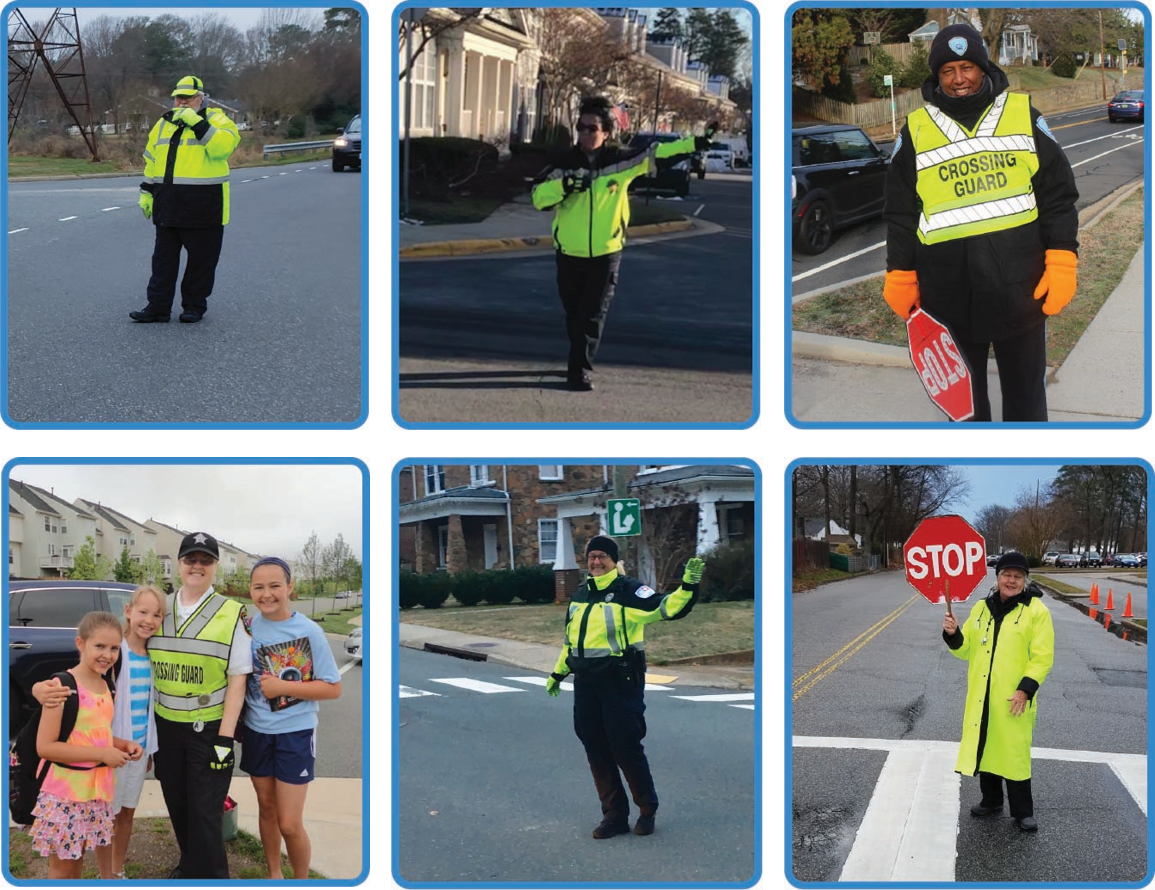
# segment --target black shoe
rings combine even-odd
[[[640,815],[633,829],[634,834],[641,836],[645,836],[653,834],[655,827],[655,816],[650,816]]]
[[[571,376],[567,377],[567,388],[572,391],[592,391],[594,387],[592,382],[587,374],[583,373],[579,376]]]
[[[994,807],[986,806],[980,803],[971,807],[970,812],[972,816],[979,817],[990,815],[990,814],[1002,811],[1002,804]]]
[[[202,320],[204,313],[190,310],[186,310],[181,313],[178,320],[182,323],[196,323]]]
[[[141,323],[166,323],[170,321],[170,314],[166,312],[162,313],[154,310],[146,306],[143,310],[130,312],[129,316],[134,322]]]
[[[1020,830],[1027,832],[1036,832],[1038,829],[1038,825],[1033,816],[1028,816],[1016,821]]]
[[[173,869],[169,876],[169,880],[176,880],[183,879],[183,873],[179,865]]]
[[[593,831],[592,836],[596,839],[603,839],[629,832],[629,827],[628,822],[619,822],[606,817]]]

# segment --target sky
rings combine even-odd
[[[162,15],[170,14],[189,19],[205,13],[213,13],[231,21],[243,32],[256,25],[261,14],[266,7],[221,6],[204,6],[190,5],[185,7],[175,5],[168,7],[125,6],[115,7],[76,7],[82,36],[85,24],[104,14],[114,18],[124,18],[132,16],[141,16],[156,18]],[[20,7],[27,17],[47,20],[47,14],[32,15],[33,7]],[[324,9],[340,3],[333,3],[315,9],[319,23]]]
[[[11,468],[10,477],[52,492],[72,504],[77,498],[99,502],[141,523],[150,518],[187,531],[204,531],[250,553],[295,558],[313,530],[324,547],[340,533],[357,558],[362,559],[362,472],[352,465],[74,465],[18,464]]]
[[[971,481],[972,494],[964,501],[959,501],[951,508],[970,520],[974,520],[977,513],[987,506],[998,505],[1011,508],[1020,491],[1025,488],[1033,490],[1037,482],[1045,486],[1055,478],[1061,463],[1048,465],[970,465],[959,467],[965,470]]]

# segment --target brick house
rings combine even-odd
[[[558,599],[565,600],[583,577],[585,543],[596,534],[606,533],[606,501],[614,496],[615,481],[642,504],[642,536],[618,538],[626,572],[665,587],[687,557],[724,543],[755,540],[755,476],[750,467],[725,465],[640,466],[606,465],[483,465],[448,464],[402,466],[398,476],[398,557],[400,569],[421,572],[502,569],[541,564],[551,565],[557,574]]]

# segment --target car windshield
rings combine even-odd
[[[352,119],[346,129],[346,134],[361,134],[361,119],[359,115]]]
[[[1144,97],[1144,91],[1138,90],[1120,92],[1114,97],[1113,102],[1130,101],[1141,101]]]

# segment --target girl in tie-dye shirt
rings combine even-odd
[[[112,737],[112,722],[114,710],[113,692],[103,677],[118,659],[123,636],[118,618],[109,612],[89,612],[82,620],[75,639],[81,662],[70,671],[77,681],[78,711],[76,724],[66,741],[59,741],[63,708],[43,709],[37,736],[37,753],[52,765],[43,782],[34,813],[36,820],[31,829],[34,850],[49,858],[49,879],[81,879],[84,851],[90,847],[96,850],[102,873],[110,863],[113,817],[111,806],[115,784],[112,770],[142,756],[143,748],[134,741]]]

